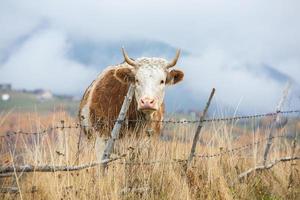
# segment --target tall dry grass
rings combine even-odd
[[[127,154],[124,158],[110,163],[104,177],[100,168],[95,167],[78,171],[66,172],[49,172],[15,173],[12,177],[0,178],[0,188],[13,186],[19,188],[20,193],[0,193],[0,199],[151,199],[300,199],[300,168],[299,161],[280,163],[271,169],[255,173],[243,180],[238,180],[238,175],[246,170],[262,163],[262,157],[265,143],[255,145],[251,148],[241,150],[207,159],[196,157],[188,168],[185,162],[173,162],[174,159],[183,160],[187,158],[190,151],[193,134],[197,125],[187,124],[174,125],[168,123],[164,128],[164,135],[163,139],[156,136],[147,136],[144,130],[137,134],[133,134],[117,141],[115,154]],[[39,165],[73,165],[90,163],[96,160],[93,142],[82,141],[80,155],[78,161],[76,155],[79,129],[57,129],[42,135],[18,135],[1,139],[1,166],[26,164]],[[197,155],[207,154],[211,155],[250,143],[254,143],[259,140],[266,137],[268,129],[251,127],[250,121],[245,127],[234,123],[216,123],[206,124],[197,147]],[[11,129],[32,132],[42,130],[50,126],[60,126],[60,119],[64,120],[66,125],[74,125],[77,121],[62,111],[51,115],[41,116],[35,113],[19,114],[9,114],[1,123],[1,134]],[[282,138],[276,138],[273,143],[268,160],[292,155],[292,139]],[[294,120],[287,128],[277,130],[277,135],[298,131],[300,123]],[[295,150],[295,154],[300,155],[299,145]]]

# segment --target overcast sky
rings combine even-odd
[[[208,94],[212,87],[217,87],[217,100],[234,107],[239,106],[241,110],[266,111],[274,108],[281,94],[285,82],[273,73],[289,79],[294,83],[293,98],[299,99],[300,67],[300,2],[296,0],[245,0],[241,1],[231,0],[209,0],[205,1],[153,0],[149,1],[135,0],[50,0],[32,1],[2,0],[0,4],[0,82],[11,82],[14,87],[31,89],[38,88],[50,89],[57,93],[77,94],[83,91],[99,72],[67,56],[73,40],[105,41],[143,39],[161,41],[190,52],[190,55],[182,58],[179,64],[186,74],[184,84],[189,88],[191,93],[196,96]],[[202,98],[207,99],[207,95]]]

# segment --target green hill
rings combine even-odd
[[[56,96],[52,96],[54,97],[50,99],[41,99],[38,95],[28,92],[13,91],[5,92],[0,91],[0,96],[1,98],[4,93],[10,95],[10,99],[8,101],[4,101],[0,98],[0,111],[8,111],[13,109],[18,112],[30,112],[47,113],[52,112],[56,110],[62,109],[67,112],[71,115],[76,115],[78,110],[79,102],[80,101],[76,101],[69,98],[65,98]]]

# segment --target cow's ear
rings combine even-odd
[[[167,78],[167,79],[166,83],[170,85],[175,84],[176,84],[181,81],[183,80],[184,74],[182,71],[178,70],[172,70],[168,73]]]
[[[133,72],[132,68],[123,67],[121,68],[116,69],[114,74],[115,78],[121,82],[122,83],[126,84],[134,82],[135,78],[135,76]]]

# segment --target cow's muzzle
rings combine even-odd
[[[153,112],[157,110],[156,106],[156,102],[154,98],[150,98],[146,97],[147,98],[141,98],[139,104],[139,110],[143,111],[144,112]]]

